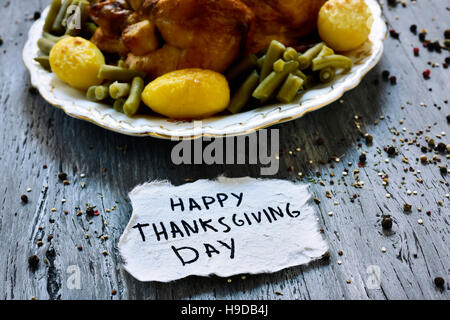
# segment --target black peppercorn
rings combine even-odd
[[[417,32],[417,25],[414,24],[410,26],[410,31],[414,34],[418,33]]]
[[[394,7],[397,5],[397,0],[387,0],[388,5]]]
[[[27,195],[23,194],[22,196],[21,194],[21,201],[24,203],[28,203],[28,199]]]
[[[394,76],[392,76],[389,78],[391,85],[396,85],[397,83],[397,78]]]
[[[382,221],[381,224],[383,229],[390,230],[392,228],[393,222],[392,218],[388,215],[384,216]]]
[[[41,17],[41,13],[39,11],[35,11],[33,16],[33,20],[37,20]]]
[[[35,255],[33,255],[28,258],[28,262],[30,270],[33,271],[33,272],[37,270],[39,265],[40,259]]]
[[[395,39],[399,39],[400,34],[396,31],[397,30],[392,29],[390,31],[390,36]]]
[[[389,81],[390,72],[388,70],[384,70],[382,73],[382,78],[387,81],[388,79]]]
[[[450,39],[450,29],[448,29],[444,31],[444,38],[446,39]]]
[[[86,209],[86,214],[90,216],[94,216],[95,209],[96,208],[91,206]]]
[[[67,174],[62,172],[63,173],[59,173],[58,176],[58,178],[61,180],[66,180],[67,176]]]
[[[396,148],[392,146],[390,146],[387,150],[388,155],[393,156],[396,154]]]
[[[367,158],[366,153],[365,155],[364,153],[360,155],[359,160],[361,164],[367,163],[366,162]]]
[[[445,280],[441,277],[437,277],[434,279],[434,283],[438,288],[442,289],[444,288]]]
[[[420,34],[419,32],[419,40],[420,42],[424,42],[426,38],[426,34],[425,32],[421,32]]]
[[[446,144],[441,142],[439,143],[438,144],[436,148],[437,151],[443,153],[446,151]]]

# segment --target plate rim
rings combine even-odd
[[[382,11],[380,6],[376,0],[365,0],[371,10],[375,24],[381,28],[377,38],[372,41],[376,44],[378,48],[370,57],[370,61],[358,74],[354,81],[333,89],[326,94],[329,98],[323,102],[298,112],[293,111],[294,107],[280,112],[272,117],[268,117],[270,121],[264,120],[260,120],[260,124],[256,125],[226,132],[227,128],[208,130],[212,125],[185,129],[181,132],[167,133],[158,132],[154,126],[162,128],[158,123],[153,126],[152,131],[148,130],[135,131],[127,130],[121,126],[115,127],[102,122],[95,118],[83,115],[78,112],[70,105],[59,104],[54,102],[48,91],[39,85],[36,63],[29,53],[38,46],[33,41],[32,36],[36,28],[43,24],[43,21],[47,15],[49,7],[44,10],[40,19],[33,23],[28,32],[28,38],[22,52],[22,59],[31,76],[31,85],[37,89],[44,100],[53,106],[62,110],[71,117],[89,122],[110,131],[130,136],[141,137],[152,137],[156,138],[176,141],[183,140],[191,140],[203,137],[212,138],[219,138],[246,135],[250,134],[259,130],[300,118],[311,112],[318,110],[340,99],[346,92],[351,90],[358,86],[367,73],[375,67],[382,58],[384,51],[384,46],[383,42],[387,36],[387,27],[382,17]],[[272,110],[280,109],[280,106],[273,106]],[[115,121],[121,123],[121,121]]]

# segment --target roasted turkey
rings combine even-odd
[[[130,68],[145,71],[153,78],[174,70],[186,68],[198,68],[209,69],[224,73],[236,59],[243,55],[257,52],[264,48],[273,40],[278,40],[287,45],[295,45],[299,43],[299,39],[315,29],[318,12],[325,0],[99,0],[92,3],[89,9],[90,16],[99,27],[91,40],[103,51],[118,54],[126,58],[126,63]]]

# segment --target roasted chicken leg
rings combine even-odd
[[[173,70],[194,67],[224,72],[240,54],[245,46],[253,19],[253,13],[239,0],[146,0],[138,11],[139,15],[154,23],[162,39],[163,47],[143,55],[129,54],[126,63],[130,68],[142,70],[153,76],[158,76]]]

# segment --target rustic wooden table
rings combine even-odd
[[[187,179],[213,178],[223,173],[228,176],[259,176],[259,166],[172,166],[169,154],[175,143],[149,138],[133,138],[110,132],[83,121],[72,119],[29,90],[29,75],[21,60],[21,53],[35,11],[40,11],[50,2],[46,0],[11,1],[0,0],[0,36],[3,40],[0,50],[0,161],[0,299],[187,299],[449,299],[450,244],[449,175],[439,168],[448,166],[448,152],[432,151],[425,153],[430,160],[435,154],[434,163],[422,164],[419,158],[428,136],[438,143],[449,143],[448,124],[450,89],[450,70],[444,69],[443,63],[449,52],[429,52],[409,30],[411,23],[428,30],[427,39],[443,39],[444,30],[450,27],[449,0],[405,1],[390,10],[383,0],[385,20],[400,34],[399,40],[388,36],[384,57],[377,67],[369,73],[358,87],[344,96],[342,100],[301,119],[277,126],[280,131],[282,154],[278,178],[293,180],[302,172],[313,193],[320,201],[317,212],[324,235],[329,243],[331,256],[328,260],[271,274],[226,279],[193,277],[167,284],[138,282],[122,270],[117,248],[118,240],[130,216],[131,208],[126,195],[137,184],[158,178],[181,184]],[[81,269],[81,289],[71,289],[66,285],[74,264]],[[368,266],[379,266],[381,286],[374,289],[366,285],[371,278]],[[85,208],[87,203],[98,206],[100,216],[76,215],[77,207]],[[381,222],[383,215],[391,215],[394,222],[392,231],[382,231]],[[397,79],[396,86],[382,79],[382,70],[389,70]],[[361,130],[373,136],[373,144],[366,144],[355,124],[360,123]],[[37,270],[31,271],[27,259],[35,254],[40,260]],[[60,172],[66,172],[71,185],[65,185],[57,178]],[[361,152],[367,152],[366,166],[357,166]],[[389,157],[384,149],[393,145],[399,154]],[[441,290],[434,282],[437,276],[447,281]],[[431,69],[431,78],[425,81],[421,72]],[[404,212],[404,203],[412,204],[412,212]],[[420,57],[414,57],[413,47],[420,47]],[[28,196],[28,204],[21,203],[22,193]],[[390,176],[385,186],[380,174]],[[327,161],[336,156],[340,161]]]

